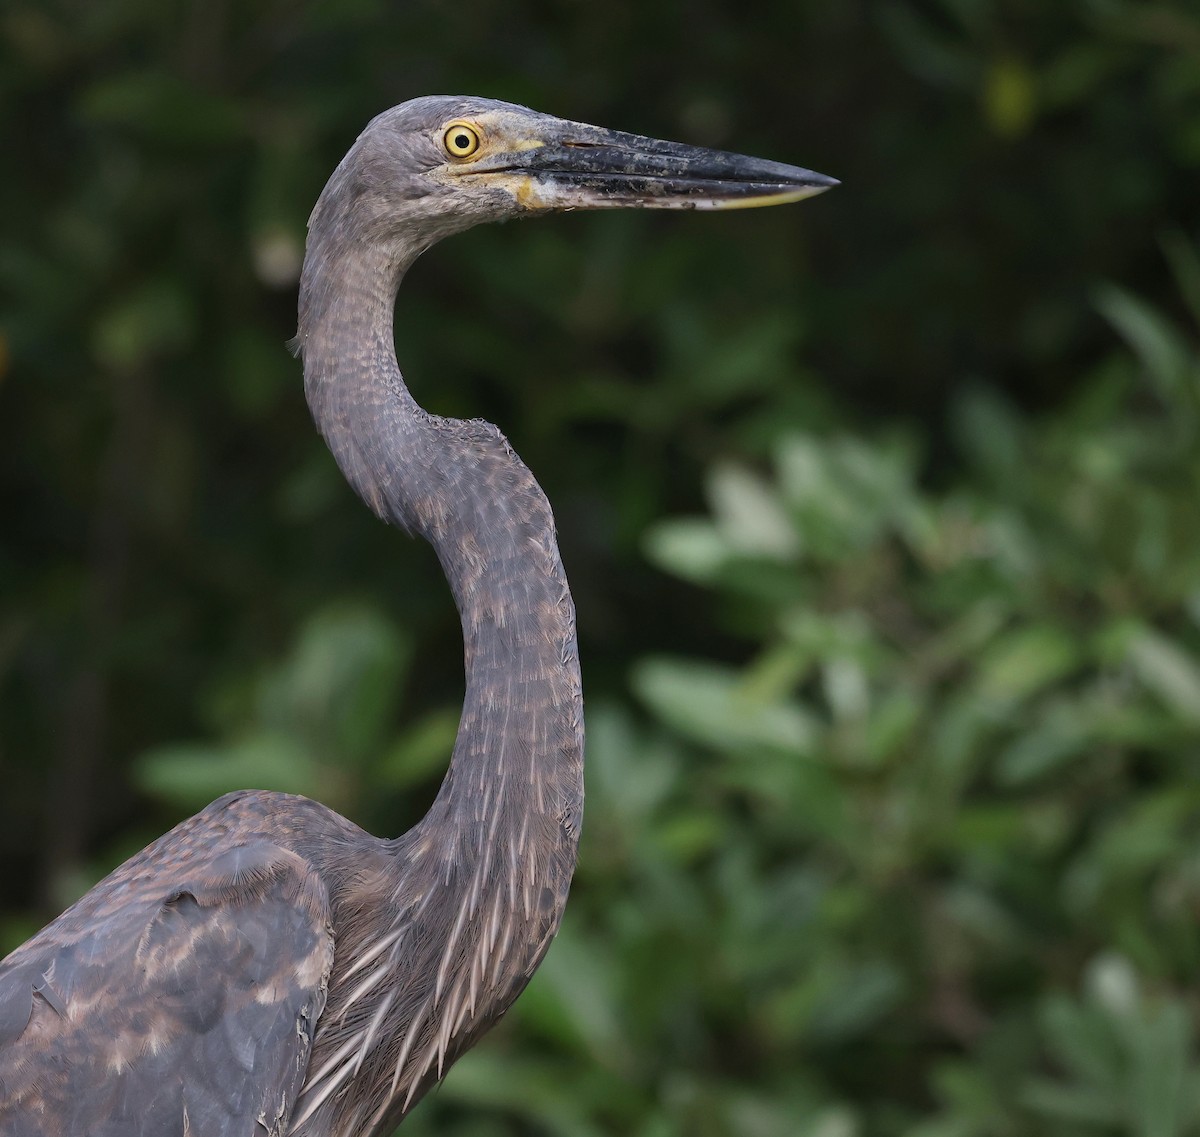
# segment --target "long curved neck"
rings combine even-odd
[[[397,366],[393,345],[393,306],[400,279],[425,244],[402,234],[372,240],[344,218],[312,229],[301,286],[299,348],[303,352],[306,394],[317,425],[349,483],[378,516],[426,539],[435,549],[459,609],[464,633],[467,685],[463,714],[448,775],[429,817],[464,834],[478,850],[501,829],[519,827],[532,811],[557,819],[573,843],[582,802],[582,699],[572,602],[559,555],[550,506],[530,472],[493,425],[429,416],[412,398]]]

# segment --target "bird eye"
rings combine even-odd
[[[443,137],[443,144],[448,154],[455,158],[468,158],[475,154],[480,147],[481,143],[479,132],[473,127],[465,123],[454,123],[448,127]]]

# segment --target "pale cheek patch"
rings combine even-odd
[[[512,188],[516,199],[521,208],[529,210],[535,210],[549,208],[555,203],[552,195],[547,193],[545,187],[534,178],[529,176],[520,176],[513,179]]]
[[[545,144],[543,141],[532,138],[526,138],[506,143],[504,149],[507,151],[528,151],[543,148]]]

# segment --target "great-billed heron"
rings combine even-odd
[[[573,609],[546,496],[496,426],[428,415],[410,395],[395,359],[392,323],[396,288],[414,259],[441,238],[479,223],[563,210],[623,207],[723,209],[797,201],[836,183],[806,169],[601,129],[482,98],[426,97],[390,109],[369,124],[331,177],[311,216],[299,298],[298,350],[313,418],[347,480],[376,516],[432,543],[449,582],[465,632],[466,697],[448,773],[425,819],[399,838],[378,839],[317,802],[280,793],[245,791],[225,795],[130,859],[0,965],[0,1131],[7,1137],[250,1137],[254,1134],[324,1137],[385,1134],[507,1009],[535,971],[558,927],[576,859],[583,795],[583,717]]]

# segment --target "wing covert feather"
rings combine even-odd
[[[324,1004],[333,951],[328,894],[312,865],[295,853],[260,838],[213,856],[160,856],[176,870],[165,876],[120,871],[13,956],[0,968],[0,1131],[7,1137],[273,1137],[283,1132],[306,1070],[313,1034]]]

